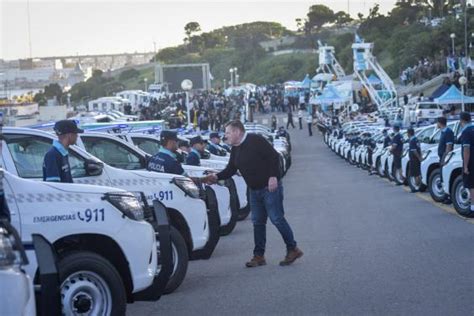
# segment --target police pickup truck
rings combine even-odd
[[[125,170],[113,167],[103,163],[77,146],[70,146],[69,151],[69,162],[75,183],[111,186],[129,191],[136,191],[143,192],[151,206],[153,199],[158,199],[165,205],[170,221],[170,233],[172,244],[174,267],[173,274],[167,285],[166,293],[171,293],[181,284],[186,274],[190,254],[202,258],[209,258],[216,246],[219,237],[218,232],[210,238],[209,227],[210,229],[206,205],[200,197],[200,192],[192,180],[185,177],[139,170]],[[56,136],[44,131],[25,128],[18,128],[6,127],[1,130],[3,135],[2,157],[4,169],[21,178],[42,179],[42,166],[44,156],[49,149]],[[137,162],[132,159],[131,164]],[[216,207],[214,212],[218,213]]]
[[[89,315],[125,315],[126,303],[136,300],[157,300],[163,292],[172,272],[171,248],[168,230],[159,228],[158,219],[167,227],[165,208],[155,200],[155,211],[146,210],[134,194],[114,188],[88,185],[41,182],[23,179],[6,172],[4,172],[4,188],[6,204],[12,225],[19,231],[23,244],[32,245],[32,236],[39,234],[52,244],[57,255],[62,313],[68,315],[84,314]],[[37,282],[38,278],[38,261],[31,247],[26,247],[26,254],[30,264],[25,267],[26,273]]]
[[[118,136],[126,141],[136,146],[144,152],[150,155],[157,153],[161,145],[157,137],[153,134],[125,133]],[[233,182],[227,182],[227,185],[234,186],[237,193],[237,208],[239,209],[237,219],[242,220],[246,218],[250,211],[247,196],[247,186],[242,176],[238,174],[232,177]],[[211,160],[210,157],[206,152],[201,159],[201,166],[207,169],[213,169],[219,171],[223,170],[227,166],[228,156],[226,161],[222,160]],[[183,165],[183,168],[191,170],[191,166]],[[228,189],[234,191],[233,187]],[[231,198],[233,198],[233,194],[231,192]]]
[[[77,145],[105,163],[114,167],[129,170],[146,170],[146,162],[150,157],[149,155],[133,145],[120,138],[118,134],[112,134],[86,131],[88,132],[78,135]],[[217,227],[210,227],[211,232],[218,228],[221,235],[229,235],[236,226],[237,219],[238,207],[236,203],[237,196],[233,184],[229,184],[229,189],[223,185],[213,185],[210,187],[206,187],[207,192],[217,199],[217,206],[219,213],[219,221],[220,225]],[[199,177],[204,175],[208,168],[184,165],[183,167],[188,176]]]

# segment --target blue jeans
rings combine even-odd
[[[266,224],[268,216],[271,222],[273,223],[280,233],[285,243],[288,251],[296,248],[296,242],[292,230],[284,216],[283,199],[283,187],[280,181],[277,190],[269,193],[268,188],[257,190],[250,190],[250,206],[252,214],[252,220],[254,227],[254,240],[255,246],[254,251],[254,255],[263,256],[265,251],[266,237]]]

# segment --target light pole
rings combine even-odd
[[[452,44],[452,54],[454,58],[455,52],[455,45],[454,41],[456,37],[455,33],[451,33],[450,36]]]
[[[226,89],[226,85],[227,81],[226,79],[223,79],[223,89],[225,90]]]
[[[144,78],[144,86],[145,84],[144,88],[144,92],[148,91],[147,90],[147,83],[148,79],[146,78]]]
[[[467,82],[467,78],[465,76],[461,76],[459,79],[459,82],[461,86],[462,90],[462,109],[463,113],[465,111],[464,98],[464,94],[465,86]]]
[[[236,67],[233,68],[234,72],[233,70],[234,74],[234,86],[235,86],[237,85],[236,81],[237,83],[236,77],[239,75],[237,74],[238,68]]]
[[[235,69],[231,68],[229,70],[230,75],[230,79],[229,86],[232,87],[233,85],[233,74],[234,70]]]
[[[237,73],[235,76],[235,81],[237,83],[235,83],[237,87],[239,84],[239,76]]]
[[[185,91],[186,95],[186,105],[187,113],[188,129],[191,125],[190,109],[189,98],[189,91],[192,89],[193,85],[192,81],[188,79],[186,79],[182,81],[181,86],[184,91]]]

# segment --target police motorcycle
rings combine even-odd
[[[449,192],[449,194],[456,212],[460,215],[467,218],[474,218],[474,213],[470,209],[470,191],[464,187],[463,180],[463,171],[462,146],[457,146],[449,153],[445,159],[445,164],[442,169],[443,182],[442,183],[444,192]]]
[[[166,211],[160,202],[154,200],[154,208],[145,208],[135,194],[112,187],[36,181],[21,178],[5,171],[4,176],[6,205],[9,211],[11,224],[19,231],[29,264],[23,268],[35,283],[40,283],[42,293],[39,310],[54,308],[60,297],[61,309],[46,315],[57,315],[61,313],[67,315],[85,314],[90,315],[124,315],[127,303],[135,301],[157,301],[163,293],[172,271],[171,245]],[[35,254],[34,250],[45,250],[51,244],[54,249],[55,255],[44,258]],[[20,172],[22,176],[34,177],[33,170],[23,165]],[[44,296],[43,285],[53,286],[53,290]],[[57,265],[57,276],[53,275]],[[58,286],[54,288],[56,281]]]
[[[138,161],[148,161],[151,157],[150,155],[125,140],[117,134],[111,134],[86,131],[87,132],[78,136],[77,145],[105,163],[115,167],[130,170],[146,170],[146,164],[133,164],[129,163],[131,156],[136,157]],[[218,203],[213,207],[209,207],[209,225],[211,240],[216,232],[221,235],[227,235],[231,233],[236,226],[238,209],[236,202],[237,197],[232,184],[218,184],[210,186],[205,186],[200,184],[202,195],[208,206]],[[183,165],[183,168],[189,177],[202,177],[209,168],[202,167]]]
[[[173,273],[166,286],[165,293],[172,293],[182,282],[186,274],[189,256],[196,258],[209,258],[216,246],[220,235],[211,236],[206,204],[201,198],[200,191],[191,179],[185,177],[139,170],[125,170],[111,166],[102,162],[77,146],[70,146],[69,151],[69,162],[75,183],[111,186],[133,192],[138,191],[143,192],[150,206],[156,198],[165,205],[170,222],[170,234],[173,258]],[[38,180],[42,178],[42,171],[43,159],[56,136],[48,132],[26,128],[19,128],[3,127],[2,132],[3,139],[2,155],[4,169],[16,176]],[[122,162],[130,169],[146,162],[131,154],[128,161]]]
[[[247,186],[241,175],[237,174],[232,177],[233,183],[230,181],[226,181],[225,184],[228,187],[231,194],[230,198],[235,199],[235,191],[237,196],[236,205],[238,211],[237,220],[242,220],[246,218],[250,211],[247,195]],[[131,133],[124,133],[119,135],[119,137],[136,146],[141,150],[149,155],[153,155],[158,151],[161,146],[159,140],[155,134]],[[201,159],[201,165],[203,168],[221,171],[228,165],[226,161],[219,161],[208,159]],[[179,151],[184,163],[186,154],[179,150]],[[235,207],[233,200],[230,206]],[[207,153],[203,153],[203,157],[206,157]],[[185,168],[191,167],[184,165]]]

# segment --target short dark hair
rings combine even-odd
[[[467,122],[471,122],[471,114],[468,112],[461,112],[460,115],[460,120]]]
[[[394,125],[393,128],[394,131],[400,131],[400,127],[398,125]]]
[[[447,122],[447,121],[446,117],[438,117],[437,122],[444,126],[446,126]]]
[[[242,131],[243,132],[245,132],[245,128],[241,121],[237,120],[233,120],[229,122],[228,122],[225,127],[230,127],[238,129]]]
[[[411,127],[407,129],[407,135],[411,135],[410,136],[414,135],[415,132],[413,128],[411,128]]]

